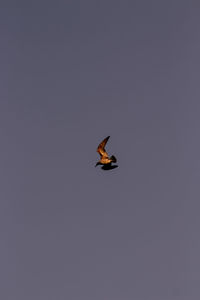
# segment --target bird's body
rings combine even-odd
[[[113,154],[110,158],[108,155],[105,149],[105,146],[107,142],[110,137],[111,136],[109,136],[105,138],[99,145],[97,149],[97,151],[100,155],[101,158],[100,159],[96,164],[96,166],[99,165],[103,165],[103,166],[107,165],[111,165],[112,162],[117,162],[117,161],[114,155]]]

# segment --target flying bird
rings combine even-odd
[[[97,151],[100,155],[101,158],[100,159],[96,164],[95,167],[98,165],[103,165],[103,167],[111,166],[112,163],[116,163],[117,161],[116,157],[113,154],[110,158],[108,155],[105,149],[105,146],[107,142],[110,137],[111,136],[109,136],[105,138],[99,145],[97,149]]]

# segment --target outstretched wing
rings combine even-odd
[[[107,142],[110,137],[111,136],[109,136],[105,138],[99,145],[97,149],[97,151],[100,155],[102,157],[108,158],[108,155],[106,151],[105,150],[105,146]]]

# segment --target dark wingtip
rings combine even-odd
[[[116,157],[113,155],[111,157],[112,162],[116,163],[117,161]]]

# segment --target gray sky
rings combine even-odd
[[[166,1],[159,0],[121,1],[117,0],[53,1],[2,1],[0,5],[1,64],[0,75],[0,134],[1,140],[0,155],[0,244],[0,299],[8,300],[200,300],[200,242],[199,233],[200,225],[199,210],[200,188],[199,184],[200,156],[199,128],[200,124],[200,36],[199,1],[170,0]],[[118,158],[120,168],[107,172],[93,166],[99,158],[95,148],[106,135],[111,135],[106,150]]]

